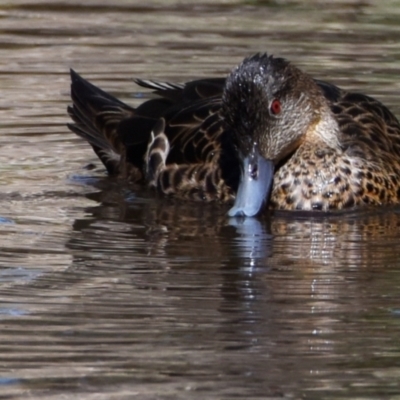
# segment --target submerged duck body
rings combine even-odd
[[[142,182],[164,194],[204,201],[235,202],[228,215],[254,216],[266,207],[287,210],[317,210],[326,211],[368,205],[396,204],[400,202],[400,125],[394,115],[380,102],[366,95],[348,92],[328,83],[316,80],[283,59],[260,53],[244,60],[227,78],[203,79],[180,85],[141,80],[136,83],[155,92],[157,98],[148,100],[135,109],[123,103],[90,83],[71,70],[71,94],[73,105],[67,109],[74,123],[68,125],[71,130],[88,141],[110,174],[134,182]]]

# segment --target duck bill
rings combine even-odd
[[[234,206],[229,210],[228,215],[231,217],[237,216],[248,217],[252,217],[256,215],[261,211],[269,196],[273,180],[274,170],[274,164],[271,160],[267,160],[260,155],[258,151],[256,151],[243,159],[243,168],[241,180],[236,197]]]

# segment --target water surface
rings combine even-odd
[[[400,210],[395,208],[326,215],[279,213],[245,222],[226,218],[226,207],[182,203],[160,198],[142,189],[125,186],[109,180],[90,148],[66,129],[70,68],[134,106],[145,97],[132,82],[133,77],[180,81],[206,76],[223,76],[246,55],[263,50],[286,57],[315,76],[377,97],[400,116],[399,89],[400,2],[396,1],[307,2],[289,1],[113,1],[45,1],[13,0],[0,5],[0,281],[0,397],[4,398],[64,399],[284,399],[400,399]],[[96,169],[85,167],[94,162]]]

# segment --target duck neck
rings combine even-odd
[[[334,149],[340,149],[340,144],[339,137],[340,129],[338,123],[336,119],[332,113],[329,107],[325,107],[322,111],[321,109],[320,117],[317,121],[315,125],[311,128],[307,134],[308,139],[314,142],[322,142],[326,146],[330,147]]]

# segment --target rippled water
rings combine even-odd
[[[246,55],[265,50],[289,59],[319,78],[379,97],[399,116],[400,2],[394,1],[206,1],[77,1],[12,0],[0,4],[0,301],[0,398],[47,399],[281,399],[400,399],[400,209],[383,209],[326,216],[284,213],[242,223],[225,218],[225,207],[180,203],[155,197],[144,190],[122,186],[108,179],[90,148],[66,129],[70,67],[132,105],[139,104],[141,96],[131,81],[134,76],[176,81],[205,76],[223,76]],[[94,171],[84,168],[93,161],[98,166]]]

